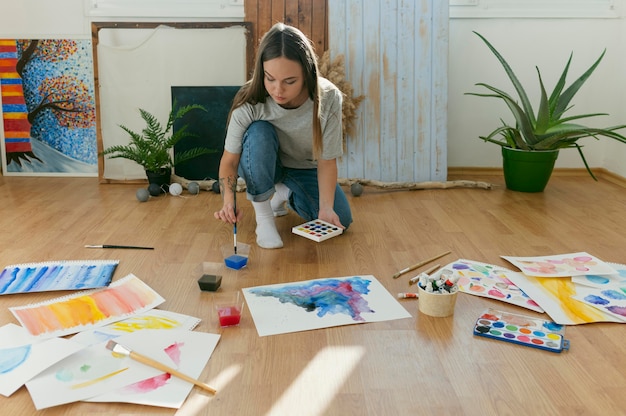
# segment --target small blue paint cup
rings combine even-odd
[[[248,262],[250,249],[250,245],[243,243],[238,242],[237,247],[236,254],[234,246],[222,246],[222,252],[224,256],[224,262],[227,267],[235,270],[239,270],[247,266]]]

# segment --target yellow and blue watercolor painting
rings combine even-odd
[[[566,277],[541,277],[529,276],[523,273],[513,272],[507,273],[507,277],[538,303],[555,322],[562,325],[572,325],[599,322],[613,322],[622,323],[626,322],[626,266],[621,264],[607,263],[615,273],[607,274],[596,274],[592,273]]]

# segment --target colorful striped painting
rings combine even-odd
[[[9,308],[20,324],[24,327],[34,336],[62,336],[116,322],[136,314],[150,310],[164,302],[162,297],[142,281],[134,275],[132,274],[114,282],[107,288],[81,292],[74,295],[59,298],[37,304]]]
[[[28,152],[32,151],[30,140],[30,135],[31,125],[28,119],[28,111],[25,103],[22,80],[16,69],[17,59],[17,49],[15,40],[0,39],[0,89],[4,126],[5,148],[7,153]]]
[[[0,274],[0,294],[10,294],[34,292],[90,289],[101,288],[109,285],[119,261],[115,260],[86,260],[84,261],[60,261],[22,264],[7,266]]]

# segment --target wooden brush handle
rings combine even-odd
[[[132,351],[130,353],[130,357],[135,360],[149,366],[165,372],[195,385],[215,395],[216,390],[206,384],[203,383],[176,370],[161,363],[148,357]]]

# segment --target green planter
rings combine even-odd
[[[502,146],[503,168],[506,187],[511,190],[522,192],[542,192],[545,188],[550,178],[557,158],[560,150],[534,151],[526,151]]]

